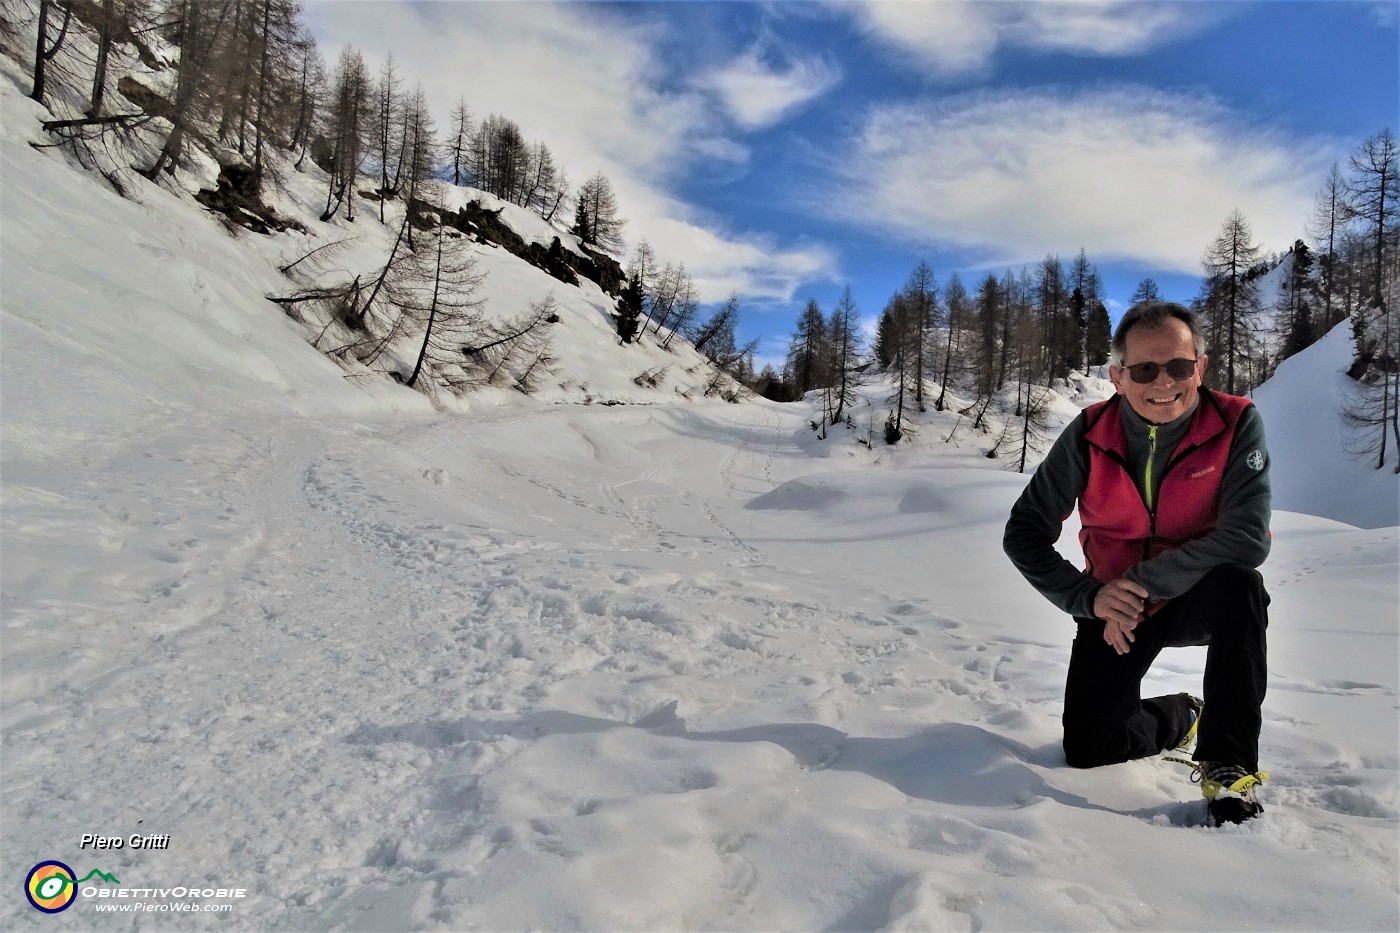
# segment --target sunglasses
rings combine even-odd
[[[1175,380],[1183,380],[1195,374],[1198,359],[1176,358],[1164,364],[1152,362],[1145,362],[1123,367],[1128,372],[1135,383],[1142,384],[1150,384],[1156,380],[1160,371],[1165,370],[1169,377]]]

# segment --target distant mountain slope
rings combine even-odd
[[[1389,465],[1377,471],[1374,457],[1358,457],[1348,452],[1355,448],[1355,435],[1344,423],[1341,412],[1352,382],[1345,375],[1354,351],[1349,322],[1343,322],[1317,343],[1282,363],[1273,377],[1254,392],[1254,400],[1265,419],[1267,440],[1270,447],[1275,510],[1297,512],[1329,518],[1367,529],[1400,525],[1400,482]]]

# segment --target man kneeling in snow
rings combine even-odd
[[[1072,767],[1093,767],[1190,747],[1213,823],[1240,822],[1262,813],[1254,786],[1268,776],[1258,771],[1258,747],[1266,682],[1267,593],[1257,569],[1269,552],[1270,487],[1262,418],[1248,400],[1203,388],[1204,338],[1194,313],[1177,303],[1145,302],[1130,309],[1114,333],[1109,372],[1117,394],[1084,410],[1063,432],[1013,508],[1004,533],[1004,551],[1029,582],[1056,606],[1074,616],[1078,626],[1069,664],[1063,720],[1065,757]],[[1185,693],[1142,700],[1140,682],[1163,647],[1208,644],[1202,700]],[[1079,571],[1053,548],[1077,499],[1087,570]]]

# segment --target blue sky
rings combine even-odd
[[[760,338],[760,360],[780,360],[798,312],[813,297],[829,312],[846,285],[871,323],[920,259],[929,261],[942,285],[955,270],[971,292],[987,271],[1017,270],[1055,253],[1068,263],[1082,248],[1103,275],[1112,311],[1120,311],[1143,276],[1153,276],[1168,299],[1189,300],[1199,290],[1201,254],[1232,210],[1241,210],[1265,251],[1285,250],[1304,230],[1327,171],[1382,127],[1400,128],[1397,2],[973,2],[909,0],[886,2],[436,2],[312,0],[306,14],[329,65],[347,43],[360,50],[374,70],[390,51],[407,86],[421,81],[441,127],[459,97],[479,116],[500,113],[549,146],[575,183],[602,170],[616,187],[631,244],[645,236],[663,261],[684,262],[708,304],[741,295],[741,339]]]

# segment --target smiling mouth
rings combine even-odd
[[[1170,396],[1158,398],[1148,398],[1147,400],[1150,404],[1157,405],[1170,405],[1180,400],[1182,396],[1181,392]]]

